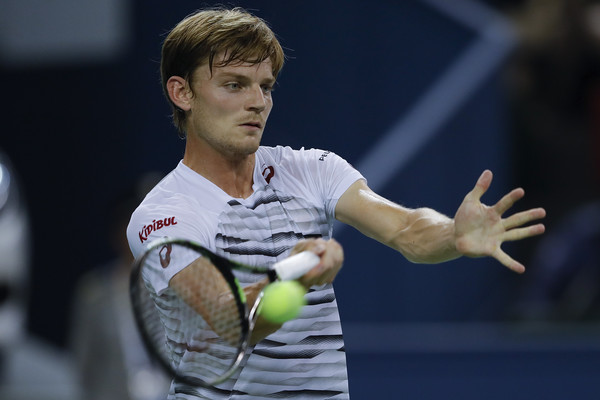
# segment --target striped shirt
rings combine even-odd
[[[223,256],[248,264],[269,265],[288,256],[290,250],[299,240],[310,238],[331,239],[335,207],[339,198],[349,186],[363,177],[343,159],[332,153],[320,150],[298,150],[280,146],[276,147],[260,147],[256,154],[254,173],[253,194],[245,199],[232,198],[211,182],[181,163],[150,192],[132,216],[127,233],[132,252],[138,257],[150,241],[167,236],[193,240]],[[189,387],[176,382],[172,384],[169,399],[255,399],[280,398],[307,399],[349,399],[345,354],[340,321],[334,291],[330,284],[312,288],[306,296],[308,304],[296,319],[286,322],[280,329],[257,344],[247,356],[242,368],[232,378],[215,388]],[[154,289],[160,294],[169,294],[168,281],[178,271],[166,270],[159,281],[154,283]],[[252,278],[241,276],[241,283],[251,283]]]

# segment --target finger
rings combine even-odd
[[[337,274],[339,268],[333,269],[329,264],[325,262],[321,262],[310,271],[306,273],[303,277],[298,280],[305,285],[305,287],[309,288],[314,285],[320,285],[333,282],[333,281]]]
[[[502,236],[502,241],[514,241],[542,234],[545,230],[545,226],[542,224],[537,224],[530,226],[521,228],[513,229],[505,232]]]
[[[513,190],[509,193],[502,197],[502,199],[496,203],[497,204],[493,207],[498,214],[500,215],[504,214],[507,210],[513,206],[515,202],[522,198],[524,195],[524,191],[521,187]]]
[[[290,254],[292,255],[307,250],[308,248],[314,240],[315,239],[305,239],[300,241],[299,241],[293,248]]]
[[[513,271],[517,273],[521,274],[525,272],[525,267],[520,263],[515,260],[503,251],[503,250],[499,248],[491,255],[502,264]]]
[[[300,278],[297,280],[302,284],[308,289],[314,285],[318,285],[320,278],[322,275],[323,267],[321,263],[320,263]]]
[[[542,208],[537,208],[526,211],[520,212],[509,217],[504,220],[503,224],[506,230],[521,226],[530,222],[536,220],[546,217],[546,211]]]
[[[342,267],[344,259],[344,255],[343,250],[340,244],[333,239],[327,242],[327,250],[324,254],[322,258],[323,270],[323,274],[322,278],[324,283],[331,283],[337,275],[339,271]]]
[[[309,250],[320,256],[325,252],[326,248],[326,240],[320,239],[305,239],[297,243],[292,250],[291,254],[295,254],[304,251]]]
[[[343,263],[344,257],[343,249],[339,243],[333,239],[326,241],[322,239],[318,239],[307,246],[306,250],[314,251],[317,249],[324,249],[316,253],[321,257],[321,261],[312,269],[303,276],[300,280],[307,288],[313,285],[319,285],[332,282],[341,268]]]
[[[489,188],[491,184],[493,176],[492,172],[489,170],[485,170],[480,176],[477,181],[475,186],[468,195],[470,197],[474,200],[479,200],[483,195]]]

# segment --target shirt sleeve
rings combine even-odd
[[[302,159],[297,165],[301,166],[300,174],[304,175],[304,179],[315,187],[325,207],[326,212],[329,218],[335,218],[335,208],[339,199],[348,188],[355,182],[361,179],[366,179],[353,166],[340,156],[332,152],[318,149],[301,150],[296,154]]]
[[[196,228],[202,225],[198,223],[198,216],[186,211],[189,207],[176,207],[172,205],[165,205],[155,206],[151,204],[142,204],[133,214],[127,229],[127,238],[133,255],[137,258],[141,256],[155,240],[167,238],[187,239],[203,243],[203,234]],[[187,265],[180,263],[171,263],[168,267],[157,269],[152,275],[151,284],[159,295],[166,289],[171,278]]]

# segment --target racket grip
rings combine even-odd
[[[310,251],[303,251],[303,252],[296,254],[274,264],[273,267],[278,278],[283,281],[296,279],[302,276],[316,266],[320,261],[320,257]]]

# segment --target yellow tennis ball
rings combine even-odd
[[[262,317],[271,322],[281,324],[298,316],[302,308],[306,303],[304,296],[307,290],[297,281],[292,280],[290,281],[278,281],[270,284],[265,288],[262,300],[258,312]]]

